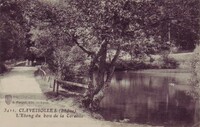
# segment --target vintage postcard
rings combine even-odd
[[[200,127],[200,34],[199,30],[200,26],[200,0],[0,0],[0,127]]]

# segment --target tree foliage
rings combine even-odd
[[[26,34],[29,29],[26,24],[26,21],[24,17],[23,16],[23,12],[22,5],[23,1],[7,1],[1,0],[0,3],[0,46],[0,56],[1,60],[0,61],[3,62],[6,60],[11,59],[23,58],[23,53],[25,50],[25,45],[24,47]]]
[[[199,7],[200,3],[199,0],[177,0],[173,1],[169,0],[163,0],[159,2],[158,2],[163,15],[162,14],[162,19],[160,23],[161,24],[160,33],[163,40],[163,42],[165,42],[169,41],[182,50],[193,50],[198,42],[199,21]]]

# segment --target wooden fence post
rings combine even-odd
[[[53,84],[53,92],[55,92],[56,79],[54,79]]]
[[[59,90],[59,83],[57,82],[56,86],[57,84],[56,89],[56,94],[58,97],[59,92],[58,94]]]
[[[52,88],[52,84],[53,86],[51,77],[49,77],[49,81],[48,81],[50,85],[48,86],[51,88]]]

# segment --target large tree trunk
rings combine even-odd
[[[78,43],[76,34],[72,36],[72,41],[83,51],[89,55],[87,56],[91,56],[92,59],[90,64],[89,73],[88,89],[85,93],[82,102],[84,105],[84,106],[93,110],[97,110],[99,108],[101,100],[103,99],[104,95],[104,93],[106,89],[110,83],[115,69],[115,64],[118,57],[120,53],[120,46],[118,46],[116,53],[113,58],[111,62],[108,64],[106,61],[107,55],[108,41],[105,39],[104,39],[98,52],[96,53],[92,51],[90,51]],[[94,73],[97,72],[96,84],[94,84]],[[95,70],[96,66],[98,67],[97,71]]]
[[[100,106],[100,103],[104,96],[104,94],[110,83],[115,69],[115,63],[118,57],[120,52],[120,48],[118,48],[116,53],[114,57],[109,65],[106,63],[107,49],[107,43],[103,43],[99,52],[96,57],[94,57],[91,63],[89,72],[90,78],[89,84],[89,88],[85,95],[85,97],[83,100],[83,104],[87,107],[88,107],[93,110],[98,110]],[[94,68],[96,62],[98,65],[97,76],[96,81],[96,85],[92,84],[94,83]]]
[[[89,76],[89,87],[88,91],[87,91],[84,99],[83,102],[86,107],[90,107],[91,109],[95,109],[94,108],[96,104],[95,105],[94,95],[96,95],[101,89],[104,85],[104,80],[106,69],[106,63],[107,47],[107,42],[104,41],[102,44],[100,49],[98,53],[94,56],[90,65]],[[96,85],[92,84],[94,83],[94,74],[95,68],[94,70],[96,63],[98,63],[98,68],[96,81]]]

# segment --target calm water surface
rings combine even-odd
[[[147,124],[154,125],[162,125],[172,127],[191,127],[194,123],[196,111],[196,103],[190,96],[186,95],[186,91],[190,89],[188,85],[188,80],[190,77],[190,73],[175,73],[152,71],[141,71],[139,72],[116,72],[111,83],[110,88],[106,92],[105,97],[101,103],[101,113],[106,120],[115,121],[122,121]]]

